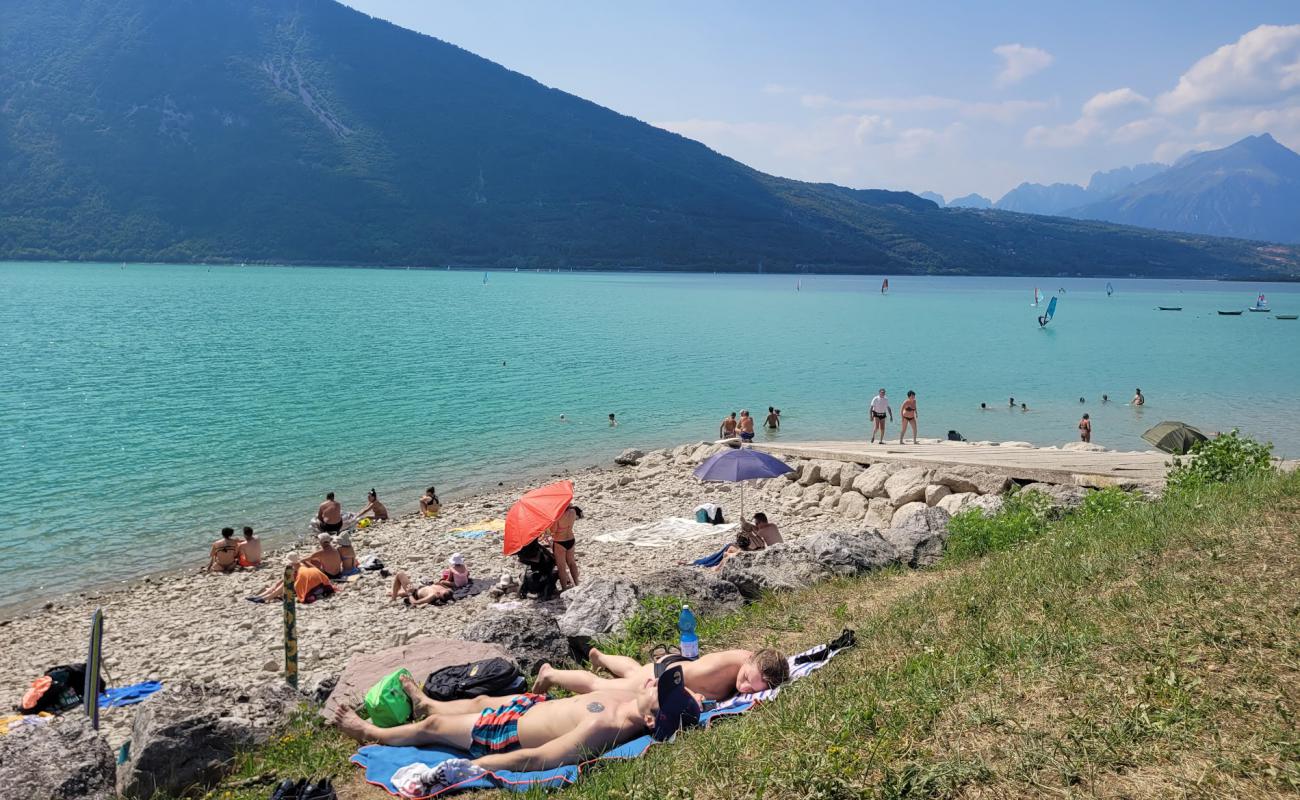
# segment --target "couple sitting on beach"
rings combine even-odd
[[[667,740],[680,728],[697,724],[706,702],[773,688],[790,678],[787,659],[769,648],[756,652],[733,650],[705,655],[694,661],[671,655],[645,666],[628,657],[606,655],[593,647],[589,655],[593,665],[608,670],[615,678],[603,678],[584,670],[557,670],[543,664],[532,693],[441,702],[429,699],[412,679],[404,676],[401,681],[419,721],[383,729],[360,718],[349,706],[340,706],[333,719],[344,732],[358,740],[393,746],[444,746],[468,752],[470,759],[451,759],[436,768],[433,782],[447,786],[474,779],[494,770],[533,771],[574,764],[650,732],[657,741]],[[578,694],[553,700],[541,692],[558,687]]]
[[[255,568],[259,566],[262,558],[261,543],[255,536],[251,526],[244,526],[243,530],[244,542],[236,541],[234,529],[230,527],[222,528],[221,538],[212,543],[210,550],[210,560],[206,571],[224,573],[229,573],[242,568]]]

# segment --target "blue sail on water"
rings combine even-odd
[[[1112,295],[1114,290],[1112,285],[1109,281],[1106,286],[1106,291],[1108,296]]]
[[[1047,307],[1045,315],[1045,320],[1049,322],[1052,320],[1056,307],[1058,298],[1054,296],[1050,300]]]

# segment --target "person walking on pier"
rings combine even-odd
[[[879,434],[879,443],[884,445],[885,431],[885,420],[887,415],[891,422],[893,419],[892,410],[886,397],[886,389],[880,388],[877,396],[872,399],[870,405],[870,413],[873,423],[872,442],[876,442],[876,435]]]

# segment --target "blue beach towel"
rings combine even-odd
[[[454,535],[460,538],[473,539],[479,539],[495,532],[490,530],[469,530],[467,531],[458,531],[454,532]]]
[[[132,705],[142,701],[152,694],[164,688],[161,682],[154,681],[146,681],[134,685],[107,689],[99,695],[98,704],[100,708],[111,708]]]
[[[482,778],[443,788],[418,800],[423,800],[462,790],[499,788],[519,792],[535,787],[547,789],[559,788],[576,782],[584,771],[604,760],[637,758],[656,743],[650,735],[644,735],[609,751],[599,757],[576,766],[566,766],[544,771],[526,772],[501,771]],[[453,758],[467,758],[466,754],[450,749],[429,747],[421,748],[370,745],[361,748],[350,760],[364,770],[364,780],[394,795],[398,794],[391,779],[399,769],[418,762],[433,767]],[[778,687],[766,691],[733,697],[701,715],[701,726],[706,727],[715,719],[744,713],[777,696],[780,691]],[[834,650],[822,661],[794,664],[798,657],[828,649],[823,644],[789,658],[791,681],[805,677],[828,663],[841,650]]]
[[[691,565],[709,568],[716,566],[722,562],[724,554],[731,545],[729,544],[723,546],[721,549],[714,553],[695,560]]]

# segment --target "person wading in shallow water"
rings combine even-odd
[[[1080,440],[1085,443],[1089,443],[1091,439],[1092,428],[1089,415],[1090,414],[1084,413],[1078,425]]]
[[[734,438],[736,434],[738,422],[736,413],[732,412],[731,414],[723,419],[720,425],[719,432],[719,438],[724,439]]]

